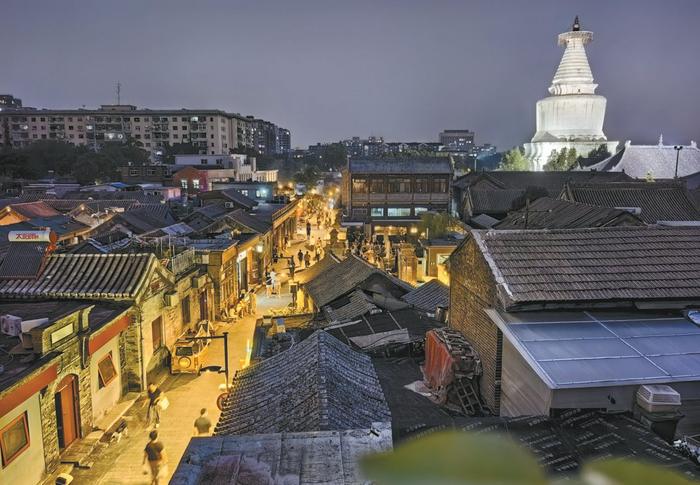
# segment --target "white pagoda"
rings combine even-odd
[[[578,154],[585,156],[592,150],[603,144],[607,145],[608,151],[615,153],[618,141],[608,141],[603,131],[606,103],[606,98],[595,94],[596,88],[584,46],[592,40],[592,32],[582,30],[577,16],[570,31],[558,35],[558,44],[566,47],[564,53],[549,90],[551,96],[538,101],[536,107],[536,126],[537,130],[530,143],[524,145],[525,156],[532,161],[534,170],[542,170],[552,154],[564,148],[575,148]]]

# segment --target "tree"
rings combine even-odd
[[[576,149],[572,147],[573,148],[562,148],[559,152],[553,151],[548,161],[543,167],[545,171],[566,171],[572,169],[576,165],[577,159],[577,154]]]
[[[296,183],[303,184],[309,189],[315,186],[319,179],[319,174],[315,167],[311,166],[307,166],[302,170],[299,171],[294,174],[293,178]]]
[[[421,215],[421,219],[419,225],[419,233],[425,233],[426,238],[439,238],[445,236],[450,231],[459,229],[460,227],[457,219],[447,213],[426,212]]]
[[[168,143],[166,143],[163,149],[163,162],[167,164],[175,164],[175,155],[182,155],[199,154],[199,147],[191,143],[175,143],[171,145]]]
[[[521,150],[517,146],[504,154],[498,169],[505,171],[529,171],[532,169],[530,161],[526,158]]]
[[[601,144],[596,148],[592,150],[588,153],[586,157],[579,156],[577,159],[577,163],[582,167],[590,166],[603,160],[611,156],[611,154],[608,150],[606,144]]]

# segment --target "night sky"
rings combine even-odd
[[[587,52],[599,90],[608,100],[605,131],[609,139],[655,142],[661,132],[667,144],[700,140],[700,59],[700,0],[492,0],[476,1],[402,0],[345,0],[217,1],[199,0],[69,1],[3,0],[0,5],[0,92],[18,95],[27,106],[59,108],[91,107],[115,102],[115,81],[122,82],[122,102],[153,108],[215,108],[263,117],[291,130],[294,147],[354,136],[379,135],[390,141],[435,141],[442,128],[475,129],[478,143],[493,142],[502,150],[529,140],[535,129],[535,101],[545,95],[563,50],[556,45],[556,34],[569,29],[575,15],[580,15],[583,28],[595,32]]]

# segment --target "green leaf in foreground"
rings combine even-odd
[[[361,462],[362,469],[366,477],[381,485],[404,484],[429,484],[433,485],[458,484],[508,485],[513,484],[546,484],[547,480],[536,460],[531,454],[510,439],[498,435],[488,434],[477,434],[453,431],[435,433],[404,443],[391,452],[367,456]]]
[[[612,459],[589,464],[585,466],[582,475],[585,483],[594,484],[617,485],[637,485],[642,484],[657,485],[690,485],[696,483],[673,471],[649,464],[621,459]]]

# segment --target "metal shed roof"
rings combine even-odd
[[[566,312],[504,313],[493,310],[486,310],[489,316],[542,380],[552,389],[651,384],[700,380],[700,328],[684,317],[636,312]]]

